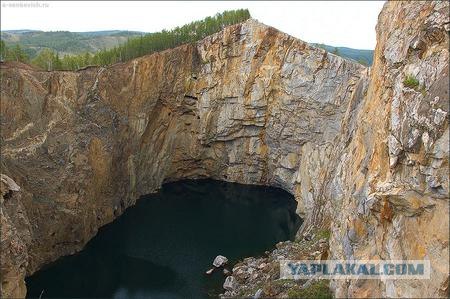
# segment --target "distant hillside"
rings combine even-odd
[[[346,58],[352,59],[362,64],[366,65],[371,66],[373,62],[373,55],[374,51],[372,50],[368,50],[356,49],[344,47],[336,47],[328,45],[320,44],[313,43],[312,45],[322,48],[329,52],[333,53]]]
[[[52,31],[48,32],[33,30],[8,30],[1,32],[1,40],[4,41],[7,47],[12,48],[16,45],[20,45],[22,51],[28,56],[28,60],[32,60],[37,57],[40,51],[44,49],[48,49],[59,54],[61,58],[66,55],[86,55],[86,53],[97,54],[112,54],[103,50],[115,49],[120,50],[124,47],[129,51],[133,49],[140,49],[142,53],[132,53],[128,55],[124,55],[124,59],[128,59],[166,47],[161,44],[162,34],[167,34],[168,32],[150,34],[142,32],[132,31],[112,30],[84,32]],[[336,47],[329,45],[312,43],[314,46],[322,48],[329,52],[351,59],[368,66],[372,65],[373,59],[373,50],[368,50],[354,49],[346,47]],[[217,27],[213,18],[207,18],[203,21],[210,29],[200,33],[195,38],[191,37],[183,37],[187,42],[201,38],[208,34],[220,30],[221,26]],[[237,19],[229,22],[230,24],[245,19],[250,16],[245,14]],[[89,61],[89,63],[98,64],[107,64],[112,62]],[[75,63],[70,68],[77,68],[87,63]],[[144,44],[146,41],[150,48],[143,52]],[[177,32],[178,37],[185,33]],[[141,35],[143,39],[135,39]],[[171,42],[169,46],[176,45]],[[130,42],[125,45],[130,37]],[[223,22],[220,19],[218,23]],[[187,26],[193,26],[194,23]],[[158,40],[154,40],[157,36]],[[181,28],[175,30],[181,30]]]
[[[82,32],[54,31],[48,32],[32,30],[11,30],[1,32],[1,39],[10,47],[19,44],[30,58],[34,58],[40,50],[47,48],[56,51],[62,55],[71,54],[78,54],[87,52],[94,53],[102,49],[109,49],[126,42],[129,37],[135,37],[144,34],[140,32],[112,30],[104,31]]]
[[[248,9],[239,9],[237,10],[227,11],[169,30],[143,34],[139,32],[118,31],[76,32],[58,31],[54,32],[28,31],[24,30],[12,32],[3,32],[0,44],[0,57],[2,61],[18,61],[32,64],[42,69],[49,70],[75,70],[92,65],[99,65],[104,66],[125,61],[148,54],[167,49],[176,47],[183,44],[190,43],[200,40],[211,34],[221,31],[224,27],[246,21],[251,17]],[[104,42],[109,40],[110,44]]]

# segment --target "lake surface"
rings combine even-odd
[[[220,254],[229,258],[231,266],[244,257],[259,255],[272,248],[277,242],[295,238],[295,234],[301,223],[301,219],[295,214],[296,202],[291,195],[280,189],[231,183],[209,180],[187,180],[163,185],[159,193],[143,197],[132,207],[112,223],[100,229],[98,234],[86,246],[80,253],[62,258],[39,271],[26,279],[29,297],[55,298],[73,297],[144,298],[212,298],[225,291],[221,288],[225,278],[221,271],[215,271],[210,277],[204,272],[211,268],[213,259]]]

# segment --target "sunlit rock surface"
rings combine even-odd
[[[5,296],[25,293],[23,278],[58,257],[78,251],[96,232],[99,227],[113,220],[142,195],[156,191],[163,182],[186,178],[208,177],[242,183],[278,186],[294,194],[298,202],[298,213],[307,218],[300,234],[306,233],[316,226],[331,226],[330,258],[431,259],[432,279],[428,281],[338,281],[331,283],[337,297],[381,296],[446,296],[448,274],[448,2],[387,2],[379,18],[374,64],[371,69],[316,48],[254,20],[231,26],[194,44],[181,46],[105,68],[92,67],[75,72],[41,72],[24,65],[5,63],[1,64],[1,172],[14,180],[21,189],[4,198],[2,209],[2,291]],[[405,86],[404,79],[410,75],[417,79],[420,85],[412,88]],[[21,253],[3,256],[6,251]]]
[[[430,259],[432,268],[430,280],[400,280],[335,282],[336,295],[343,297],[448,297],[449,253],[449,200],[448,169],[449,147],[448,139],[449,83],[448,71],[449,55],[449,6],[448,2],[393,2],[386,3],[379,17],[377,28],[377,43],[367,94],[354,116],[356,123],[342,127],[350,128],[343,132],[340,153],[340,160],[336,164],[333,179],[328,182],[330,189],[338,187],[339,192],[330,195],[333,216],[331,246],[332,258],[411,260]],[[409,76],[416,78],[419,83],[414,87],[408,87],[404,81]]]

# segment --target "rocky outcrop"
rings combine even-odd
[[[30,224],[27,218],[23,213],[24,209],[21,200],[20,188],[13,179],[1,173],[0,178],[0,197],[2,208],[0,215],[1,219],[1,272],[2,282],[1,289],[3,298],[8,297],[17,298],[24,297],[26,293],[26,287],[23,279],[26,273],[26,268],[28,259],[27,250],[27,246],[29,246],[31,241],[30,229]],[[3,212],[8,210],[8,213]]]
[[[330,245],[332,258],[411,260],[430,259],[432,268],[430,280],[343,281],[334,283],[337,297],[448,297],[449,255],[449,187],[448,183],[449,133],[448,129],[449,89],[448,85],[449,41],[449,2],[388,2],[380,14],[377,27],[377,42],[367,95],[354,114],[355,122],[350,119],[341,134],[340,160],[336,163],[333,179],[328,182],[333,193],[328,196],[333,207],[332,235]]]
[[[23,205],[22,213],[30,223],[31,242],[25,251],[27,275],[58,257],[78,251],[96,232],[99,227],[111,221],[142,195],[156,191],[163,182],[186,178],[209,177],[236,182],[279,186],[299,196],[299,212],[305,213],[312,204],[314,190],[306,190],[308,182],[303,183],[305,168],[298,168],[303,159],[331,151],[331,144],[338,134],[342,117],[359,81],[366,71],[362,66],[316,48],[253,20],[232,26],[193,45],[186,45],[106,68],[90,68],[76,72],[43,72],[8,64],[2,64],[2,171],[14,179],[22,187],[21,198],[9,198],[6,202]],[[311,170],[321,161],[311,159]],[[5,208],[3,212],[13,218],[12,211]]]
[[[182,46],[105,68],[92,67],[75,72],[42,72],[20,64],[1,64],[1,132],[2,150],[1,171],[21,187],[2,199],[2,295],[7,296],[23,296],[25,290],[23,278],[56,258],[80,250],[101,226],[113,220],[142,195],[154,192],[165,182],[186,178],[206,177],[249,184],[262,184],[280,187],[294,194],[298,202],[298,213],[306,217],[300,235],[308,235],[315,227],[331,227],[330,253],[333,258],[428,258],[432,260],[433,279],[422,283],[369,281],[331,284],[337,296],[404,296],[441,295],[448,272],[448,233],[448,32],[448,2],[415,3],[398,2],[386,4],[378,24],[378,42],[373,69],[369,70],[358,64],[328,53],[253,20],[231,26],[195,44]],[[417,78],[420,86],[406,87],[403,81],[409,75]]]

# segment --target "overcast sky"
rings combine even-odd
[[[239,8],[248,8],[253,18],[305,41],[323,43],[335,46],[343,46],[362,49],[373,49],[376,43],[375,26],[384,1],[325,1],[321,2],[315,1],[285,1],[210,1],[132,2],[128,1],[98,2],[71,2],[65,1],[59,2],[33,1],[31,7],[23,7],[24,1],[1,1],[1,30],[24,29],[30,29],[50,31],[62,30],[73,31],[86,31],[109,30],[113,29],[152,32],[169,29],[227,10]]]

